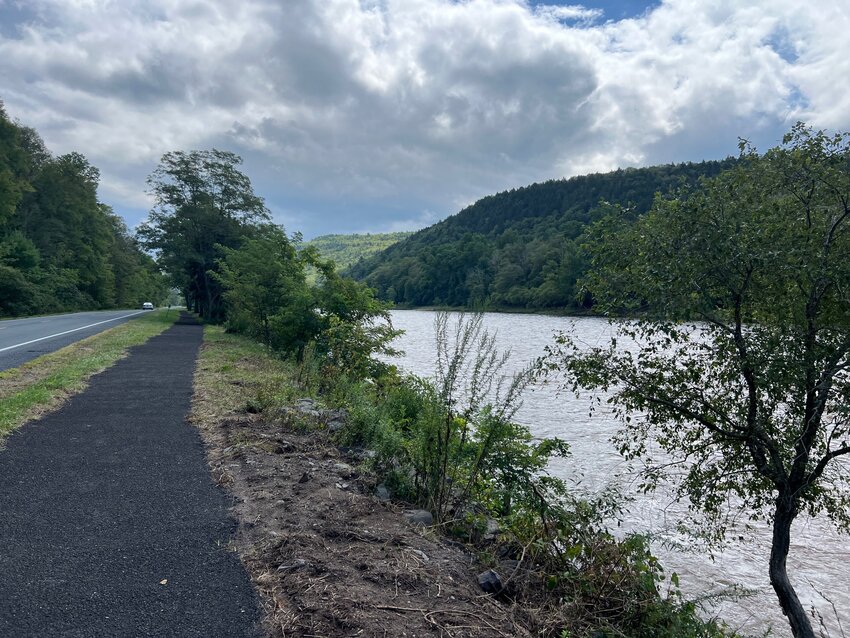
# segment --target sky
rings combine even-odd
[[[320,234],[412,230],[435,223],[486,195],[540,181],[625,167],[719,158],[736,154],[739,136],[763,150],[776,145],[796,121],[831,130],[850,130],[850,37],[850,4],[845,0],[822,0],[815,5],[799,0],[733,0],[591,1],[581,4],[511,0],[0,0],[0,96],[9,115],[38,130],[53,153],[82,152],[101,172],[100,197],[135,227],[153,205],[144,181],[167,151],[216,148],[234,151],[277,222],[310,238]]]

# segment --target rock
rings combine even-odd
[[[302,484],[307,482],[310,480],[310,476],[308,472],[304,472],[298,481],[298,483]]]
[[[381,484],[376,487],[375,495],[379,500],[384,501],[390,501],[390,493],[388,489],[384,484]]]
[[[348,478],[352,477],[356,473],[353,467],[345,463],[340,462],[334,464],[334,470],[344,478]]]
[[[495,541],[497,537],[501,530],[499,523],[493,519],[487,519],[485,529],[482,538],[485,541]]]
[[[478,575],[478,582],[483,591],[492,594],[499,594],[503,589],[503,584],[501,578],[498,573],[493,570],[488,570]]]
[[[316,418],[320,417],[321,413],[316,407],[316,401],[308,398],[303,398],[296,401],[294,409],[304,415]]]
[[[345,421],[335,419],[328,422],[327,427],[331,433],[335,433],[342,429],[345,425]]]
[[[405,510],[404,515],[411,524],[425,527],[433,525],[433,516],[428,510]]]
[[[295,449],[294,445],[289,441],[282,438],[275,438],[275,443],[285,451],[291,451]]]

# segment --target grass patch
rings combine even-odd
[[[127,322],[85,339],[52,353],[44,355],[15,368],[0,372],[0,444],[7,435],[27,422],[54,410],[69,397],[80,392],[87,387],[89,379],[127,355],[129,348],[144,342],[168,328],[179,316],[178,312],[159,310],[135,317]]]
[[[281,405],[304,394],[298,387],[295,380],[297,372],[293,364],[270,355],[265,347],[244,336],[226,333],[221,326],[207,325],[204,329],[204,339],[195,373],[195,395],[193,401],[192,420],[198,427],[207,428],[214,426],[227,416],[246,411],[262,411],[276,405]]]

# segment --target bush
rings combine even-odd
[[[360,378],[375,378],[385,367],[373,357],[378,354],[394,354],[390,342],[399,334],[391,326],[387,305],[376,300],[371,290],[361,284],[339,276],[331,262],[323,262],[309,249],[299,254],[280,226],[266,225],[255,229],[255,236],[246,238],[238,249],[220,247],[225,256],[219,263],[219,272],[209,273],[223,288],[227,329],[254,337],[272,350],[302,360],[309,348],[310,364],[324,368],[320,378],[331,378],[338,375]],[[305,269],[308,265],[317,268],[321,276],[315,286],[307,283]]]

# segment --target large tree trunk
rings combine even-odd
[[[206,270],[204,269],[201,274],[198,283],[199,289],[199,313],[202,319],[211,320],[213,303],[212,293],[209,276]]]
[[[772,544],[769,568],[770,581],[778,598],[783,612],[788,619],[794,638],[816,638],[810,621],[788,577],[786,563],[790,545],[790,531],[792,523],[796,515],[796,509],[790,497],[781,493],[777,498],[773,528]]]

